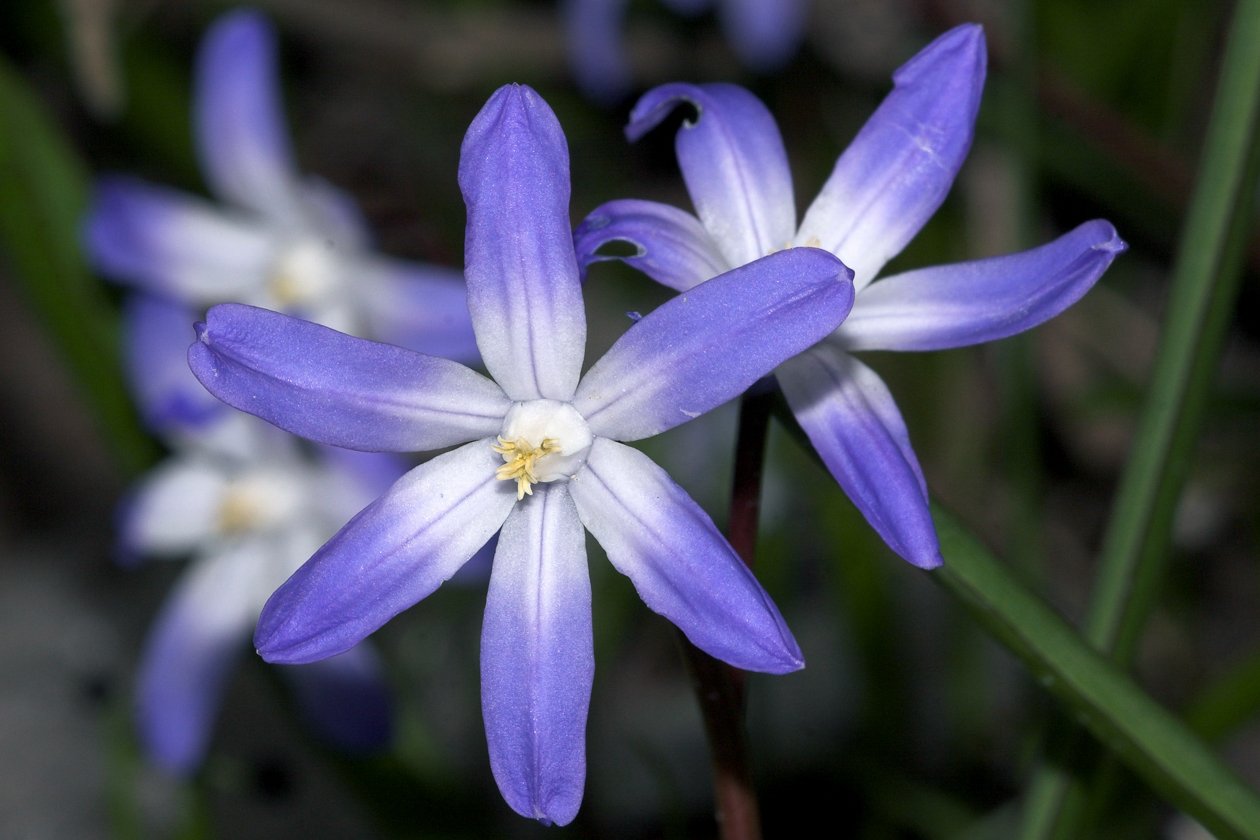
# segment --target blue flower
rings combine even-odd
[[[570,60],[579,86],[588,97],[605,104],[614,104],[632,89],[632,79],[623,41],[623,26],[629,0],[563,0]],[[778,70],[793,57],[803,37],[809,9],[807,0],[716,0],[720,23],[728,43],[740,62],[754,72],[769,73]],[[706,11],[715,0],[662,0],[678,15],[693,16]]]
[[[630,577],[646,604],[675,623],[697,646],[740,668],[781,674],[803,667],[800,650],[769,597],[699,506],[648,457],[623,443],[659,434],[734,398],[771,369],[833,331],[852,306],[849,272],[835,256],[808,247],[770,256],[671,301],[638,322],[582,377],[586,322],[569,218],[569,163],[566,139],[550,107],[529,87],[507,86],[496,92],[467,130],[458,177],[467,204],[466,269],[471,313],[481,355],[494,380],[454,362],[359,339],[257,308],[228,304],[211,308],[188,357],[200,382],[226,402],[321,443],[372,451],[453,449],[413,469],[337,534],[270,598],[259,622],[255,645],[270,662],[308,662],[344,651],[452,576],[494,533],[499,532],[482,633],[482,702],[492,768],[506,801],[522,815],[563,824],[573,819],[581,800],[585,773],[584,732],[593,672],[591,602],[583,526],[602,544],[615,568]]]
[[[698,116],[681,127],[676,139],[677,157],[698,217],[670,206],[639,200],[612,201],[594,210],[578,228],[575,238],[581,268],[610,257],[597,254],[602,245],[619,239],[636,245],[639,253],[624,260],[680,293],[695,294],[707,279],[781,249],[814,245],[835,254],[854,270],[857,295],[850,317],[823,342],[777,368],[778,381],[796,417],[836,480],[892,549],[917,567],[932,568],[943,562],[929,510],[926,484],[899,410],[881,378],[850,353],[863,350],[938,350],[989,341],[1025,331],[1060,313],[1086,293],[1126,245],[1107,221],[1091,220],[1047,245],[1016,254],[912,271],[873,282],[885,264],[907,244],[942,203],[970,147],[986,69],[985,40],[980,26],[962,25],[940,36],[894,74],[895,87],[845,151],[798,228],[788,162],[777,126],[765,106],[746,90],[729,84],[668,84],[650,91],[635,105],[626,132],[631,141],[645,134],[682,102],[697,108]]]
[[[462,282],[456,270],[393,260],[370,252],[367,230],[353,200],[324,181],[298,175],[284,124],[277,77],[275,36],[264,16],[245,9],[224,15],[209,30],[198,53],[195,78],[194,127],[203,174],[221,205],[128,176],[109,176],[98,181],[85,229],[86,248],[98,269],[116,282],[201,308],[220,301],[244,301],[288,312],[347,331],[470,362],[477,358]]]
[[[136,686],[137,728],[147,754],[162,768],[178,774],[192,773],[203,760],[231,666],[245,650],[266,598],[326,539],[406,470],[396,456],[324,449],[315,457],[303,452],[297,439],[220,403],[210,412],[212,397],[194,380],[185,362],[193,313],[163,300],[137,295],[128,303],[127,320],[133,346],[131,377],[142,385],[137,398],[147,418],[159,418],[177,452],[139,482],[124,505],[119,529],[122,559],[193,557],[148,634]],[[329,743],[344,750],[363,751],[382,747],[389,742],[391,705],[379,657],[366,642],[324,662],[283,671],[297,693],[301,713]],[[157,375],[180,364],[184,377]]]

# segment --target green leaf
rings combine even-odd
[[[1209,741],[1218,741],[1260,714],[1260,653],[1254,653],[1211,685],[1191,704],[1186,714],[1187,723],[1201,737]]]
[[[79,241],[79,222],[85,206],[88,178],[85,169],[15,70],[0,56],[0,243],[7,266],[57,345],[95,413],[99,426],[123,469],[135,473],[154,460],[156,447],[139,426],[127,395],[119,363],[116,315],[101,289],[84,264]]]
[[[1077,721],[1126,762],[1148,784],[1223,840],[1260,840],[1260,799],[1180,720],[1144,693],[1131,679],[1086,643],[1062,617],[1018,582],[1012,574],[944,509],[932,506],[946,564],[929,574],[949,593],[959,599],[983,627],[1022,660],[1041,686],[1069,708]]]

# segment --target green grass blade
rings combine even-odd
[[[1148,394],[1105,537],[1085,631],[1089,641],[1123,667],[1131,661],[1143,628],[1159,594],[1167,561],[1171,522],[1191,460],[1203,409],[1237,296],[1246,245],[1252,229],[1258,154],[1256,135],[1260,95],[1260,1],[1240,0],[1235,10],[1195,189],[1180,241],[1162,337]],[[1026,801],[1022,840],[1079,837],[1085,815],[1098,809],[1085,806],[1086,786],[1064,768],[1046,764],[1035,773]]]
[[[933,509],[946,565],[930,573],[939,584],[963,603],[978,623],[1022,660],[1041,686],[1066,705],[1078,722],[1117,754],[1152,787],[1223,840],[1260,840],[1260,798],[1211,752],[1184,723],[1145,694],[1129,677],[1092,648],[1064,619],[1026,588],[947,512],[935,505]]]
[[[157,450],[138,423],[125,389],[119,363],[116,316],[98,284],[84,265],[77,228],[86,202],[87,174],[79,160],[43,112],[41,106],[14,69],[0,57],[0,242],[6,266],[59,348],[91,406],[105,438],[125,471],[137,472],[152,461]]]

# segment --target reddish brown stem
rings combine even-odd
[[[715,659],[694,646],[680,633],[679,637],[700,705],[711,753],[717,821],[721,840],[761,840],[761,831],[757,798],[753,785],[744,717],[744,672]],[[774,399],[772,393],[744,396],[741,403],[728,534],[730,542],[743,561],[752,569],[754,559],[766,436]]]

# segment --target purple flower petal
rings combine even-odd
[[[585,730],[594,670],[591,599],[583,528],[565,484],[538,484],[533,495],[516,506],[501,530],[486,602],[481,643],[481,680],[482,704],[493,775],[506,801],[517,813],[548,823],[567,824],[576,816],[583,794],[585,775]]]
[[[124,357],[131,390],[146,426],[155,433],[165,433],[177,429],[200,426],[228,409],[201,386],[187,365],[187,347],[195,336],[193,324],[196,319],[191,310],[176,303],[143,294],[129,295],[124,305]]]
[[[285,125],[276,64],[276,39],[270,24],[260,12],[245,9],[226,13],[209,29],[198,51],[195,76],[195,135],[204,173],[213,191],[226,200],[264,215],[273,221],[293,223],[300,217],[296,200],[296,171]]]
[[[943,563],[928,504],[927,488],[903,420],[890,392],[876,373],[835,346],[825,342],[781,366],[776,375],[790,407],[833,476],[876,531],[897,554],[920,568],[931,569]]]
[[[316,500],[320,510],[334,524],[344,523],[377,498],[389,490],[392,485],[409,471],[410,467],[402,458],[392,453],[364,452],[323,445],[319,451],[325,466],[325,479]]]
[[[800,248],[778,253],[730,271],[672,299],[631,327],[584,376],[573,403],[596,435],[625,441],[650,437],[696,417],[737,396],[779,364],[821,340],[841,322],[853,304],[851,273],[833,256],[817,249]]]
[[[530,87],[511,85],[498,89],[472,123],[461,147],[459,181],[468,210],[465,271],[468,283],[468,304],[483,359],[489,372],[514,401],[542,398],[570,401],[579,377],[585,346],[586,322],[569,218],[570,181],[567,142],[551,108]]]
[[[836,336],[849,350],[939,350],[990,341],[1023,332],[1055,316],[1081,298],[1091,288],[1116,256],[1127,248],[1110,223],[1095,219],[1043,246],[1019,253],[969,262],[925,268],[878,280],[859,293],[850,316],[841,326]]]
[[[855,284],[859,291],[910,241],[942,203],[970,147],[986,71],[986,47],[982,27],[967,23],[944,33],[894,73],[895,86],[837,162],[832,174],[807,212],[795,241],[815,245],[833,252],[855,271]]]
[[[625,14],[628,0],[566,0],[562,5],[565,21],[567,50],[575,79],[583,94],[602,105],[614,105],[630,92],[632,85],[631,71],[623,43]]]
[[[427,596],[452,575],[500,528],[516,501],[515,484],[494,478],[503,459],[491,449],[492,440],[481,440],[439,456],[408,472],[389,492],[363,510],[274,593],[262,611],[254,641],[259,652],[268,662],[297,663],[316,661],[349,649],[398,613]]]
[[[744,66],[758,73],[770,73],[780,69],[794,56],[803,39],[810,6],[805,0],[722,0],[719,15],[726,39],[736,56]]]
[[[660,467],[639,451],[613,441],[596,438],[584,469],[568,483],[582,521],[604,548],[613,566],[630,578],[647,606],[676,624],[694,644],[714,656],[742,669],[783,674],[804,667],[802,653],[771,599],[704,512]]]
[[[625,133],[632,142],[660,123],[678,104],[689,103],[699,112],[695,120],[685,122],[676,137],[676,154],[698,216],[730,266],[739,266],[791,245],[795,229],[795,210],[790,169],[779,131],[771,114],[755,96],[738,86],[727,84],[696,85],[676,83],[659,86],[643,96],[634,107]]]
[[[129,556],[143,555],[176,556],[187,553],[219,533],[222,498],[227,486],[227,479],[222,469],[204,459],[173,456],[145,475],[133,489],[119,524],[119,546],[123,554]]]
[[[360,263],[356,280],[360,296],[367,310],[371,334],[378,340],[430,355],[438,356],[471,365],[481,364],[468,308],[466,287],[462,275],[457,270],[394,260],[374,259]]]
[[[189,349],[189,363],[195,375],[210,392],[228,404],[255,415],[296,434],[327,444],[368,451],[422,451],[440,448],[496,433],[511,402],[493,382],[458,363],[344,335],[328,328],[258,308],[225,303],[209,310],[206,322],[197,325],[199,340]]]
[[[306,175],[300,183],[300,192],[314,226],[338,247],[348,251],[368,249],[372,247],[372,237],[366,220],[354,199],[346,192],[318,176]]]
[[[366,640],[342,653],[317,662],[297,665],[281,666],[281,673],[295,691],[301,717],[331,746],[349,753],[369,753],[388,747],[392,734],[392,703],[381,656]]]
[[[727,264],[710,236],[698,219],[685,211],[661,203],[629,199],[609,202],[593,210],[575,231],[573,238],[584,283],[589,265],[603,260],[619,259],[643,272],[661,284],[679,291],[685,291],[728,270]],[[638,250],[637,255],[629,257],[604,256],[597,253],[602,246],[614,241],[632,243]]]
[[[204,758],[225,684],[235,658],[244,651],[257,610],[256,580],[258,567],[266,563],[265,551],[260,543],[247,541],[214,556],[199,560],[181,577],[151,629],[141,658],[136,689],[136,720],[139,736],[152,761],[169,772],[191,774]]]
[[[126,176],[110,176],[96,182],[91,207],[85,221],[84,235],[86,247],[94,266],[113,281],[199,306],[253,294],[264,286],[277,247],[265,232],[246,221],[221,212],[198,198]]]

